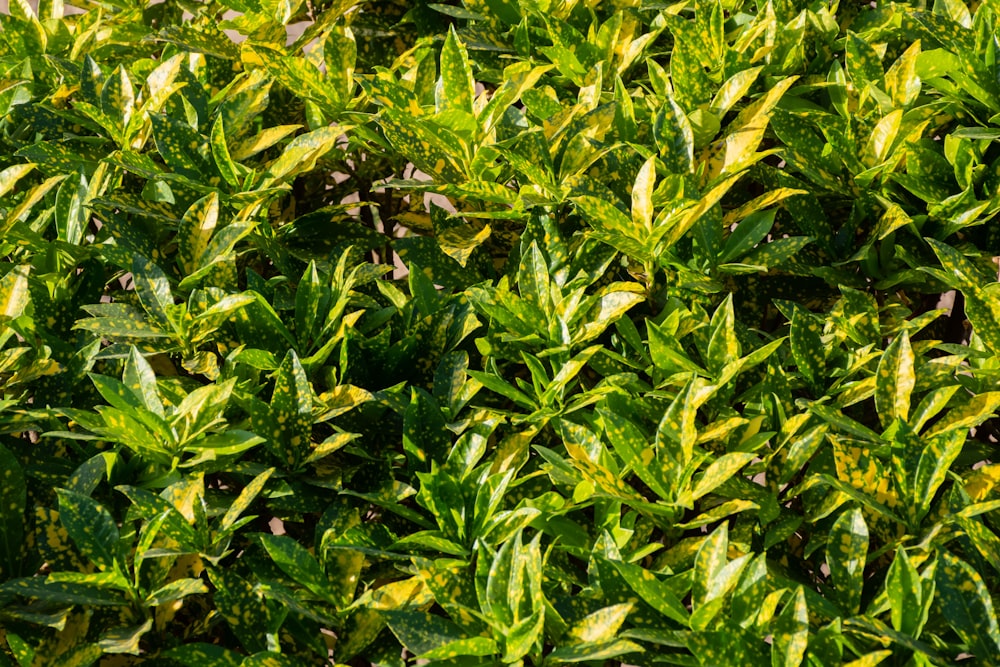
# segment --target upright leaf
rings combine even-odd
[[[855,615],[859,612],[861,598],[864,586],[864,572],[867,561],[869,541],[869,532],[861,510],[856,507],[841,514],[831,529],[827,543],[827,555],[826,559],[837,594],[846,613]]]
[[[271,415],[278,431],[272,436],[280,441],[285,459],[283,463],[294,467],[301,463],[306,457],[311,446],[312,418],[312,389],[302,365],[294,350],[289,350],[279,367],[271,402]]]
[[[792,318],[790,334],[790,343],[792,355],[798,367],[799,372],[814,386],[818,386],[823,376],[825,367],[825,350],[821,337],[822,329],[817,317],[800,309],[796,309]]]
[[[903,330],[892,342],[882,355],[877,368],[877,378],[875,388],[875,400],[876,410],[883,427],[887,427],[897,418],[905,421],[908,417],[910,408],[910,397],[916,381],[914,366],[914,356],[907,331]]]
[[[430,461],[444,462],[452,443],[442,415],[433,398],[422,389],[412,388],[410,402],[404,415],[403,446],[409,458],[422,469],[426,469]]]
[[[137,254],[133,258],[131,269],[137,295],[144,309],[150,318],[161,328],[169,331],[174,328],[171,316],[174,304],[168,279],[160,267],[148,259]]]
[[[154,372],[148,361],[142,355],[135,346],[132,345],[123,375],[123,382],[149,411],[162,418],[166,417],[164,407],[157,388],[156,377]]]
[[[60,185],[57,191],[55,211],[55,221],[57,233],[59,239],[73,245],[79,244],[87,227],[89,215],[86,205],[88,198],[88,181],[83,172],[70,176]]]
[[[894,629],[915,638],[919,636],[924,620],[923,588],[920,576],[905,550],[900,547],[896,551],[892,564],[889,568],[886,583],[886,590],[891,610],[891,621]]]
[[[438,111],[456,110],[471,114],[473,110],[474,83],[470,60],[464,44],[459,41],[455,29],[451,27],[443,45],[440,58],[440,74],[435,92],[435,100]]]
[[[27,494],[26,480],[22,469],[17,459],[8,449],[0,444],[0,520],[0,575],[4,580],[12,579],[21,573],[21,550],[24,531]]]
[[[803,587],[799,586],[776,619],[773,625],[774,642],[772,652],[772,665],[779,666],[797,666],[802,663],[807,649],[809,633],[809,622],[808,609]]]

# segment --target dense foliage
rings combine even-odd
[[[12,1],[0,31],[0,665],[406,665],[589,664],[860,665],[1000,664],[1000,634],[993,600],[1000,592],[999,388],[1000,370],[1000,2],[866,3],[817,0],[471,0],[440,5],[419,0],[79,0]]]

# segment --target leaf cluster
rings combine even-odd
[[[12,0],[0,32],[0,667],[118,665],[221,667],[279,665],[877,665],[1000,664],[1000,465],[996,462],[1000,401],[1000,82],[997,2],[828,3],[805,0],[461,0],[164,0]]]

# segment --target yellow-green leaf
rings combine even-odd
[[[887,427],[897,418],[905,421],[908,417],[910,408],[910,399],[916,380],[914,368],[914,356],[907,331],[903,330],[892,342],[884,352],[878,364],[875,391],[875,400],[876,410],[883,428]]]

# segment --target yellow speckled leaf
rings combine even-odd
[[[764,96],[742,111],[730,125],[726,136],[712,147],[708,160],[708,167],[703,177],[705,182],[710,182],[722,175],[732,173],[747,167],[760,157],[756,151],[763,137],[770,118],[771,112],[780,99],[796,80],[796,77],[788,77],[771,88]]]
[[[806,311],[797,308],[793,314],[790,331],[790,342],[792,354],[800,373],[813,385],[818,385],[823,376],[826,364],[825,355],[825,348],[822,341],[822,325],[817,317]]]
[[[177,228],[178,260],[184,271],[190,273],[201,267],[201,260],[217,224],[219,211],[219,199],[217,194],[212,193],[194,202],[185,213]]]
[[[887,427],[897,418],[905,421],[908,417],[910,408],[910,398],[916,379],[914,368],[914,355],[911,347],[908,333],[904,329],[886,349],[879,362],[877,370],[877,382],[875,388],[875,404],[882,427]]]
[[[436,181],[456,183],[466,180],[463,165],[466,156],[453,154],[440,135],[430,127],[420,122],[417,118],[386,108],[381,113],[379,121],[389,140],[397,151],[411,161],[422,171],[434,177]]]
[[[946,551],[941,551],[935,577],[936,587],[944,618],[964,641],[974,655],[987,663],[1000,653],[1000,630],[990,594],[981,575],[966,562]]]
[[[8,449],[0,445],[0,575],[5,580],[21,575],[20,555],[24,533],[27,491],[24,474],[19,462]]]
[[[473,113],[474,80],[468,53],[452,27],[449,31],[441,51],[439,70],[440,74],[435,91],[436,108],[438,112],[455,109],[469,113]]]
[[[827,542],[826,559],[838,597],[845,612],[849,614],[855,614],[859,612],[869,541],[868,528],[860,509],[854,508],[841,514],[831,529]]]
[[[7,272],[0,281],[0,325],[4,325],[22,314],[29,301],[28,280],[30,265],[19,265]]]

